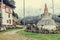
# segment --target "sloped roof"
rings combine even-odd
[[[15,8],[16,7],[7,0],[3,0],[3,3],[11,7],[11,8]],[[0,1],[1,3],[1,0]]]

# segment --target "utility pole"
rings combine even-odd
[[[54,1],[52,0],[52,4],[53,12],[54,14]]]
[[[25,0],[23,0],[23,17],[25,18]],[[25,24],[25,19],[24,20],[24,26]]]

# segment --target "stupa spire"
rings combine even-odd
[[[45,3],[44,13],[48,13],[47,3],[46,5]]]

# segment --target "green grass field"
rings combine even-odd
[[[22,31],[17,32],[24,36],[31,38],[35,38],[39,40],[60,40],[60,34],[43,34],[37,33],[25,32],[24,30],[20,30]]]

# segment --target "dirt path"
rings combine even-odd
[[[18,30],[14,30],[7,32],[6,32],[2,34],[0,34],[0,40],[36,40],[38,39],[28,38],[19,34],[16,33],[21,30],[19,30],[18,28]]]
[[[14,30],[7,32],[4,33],[4,35],[11,35],[16,34],[16,32],[20,31],[19,28],[18,30]]]

